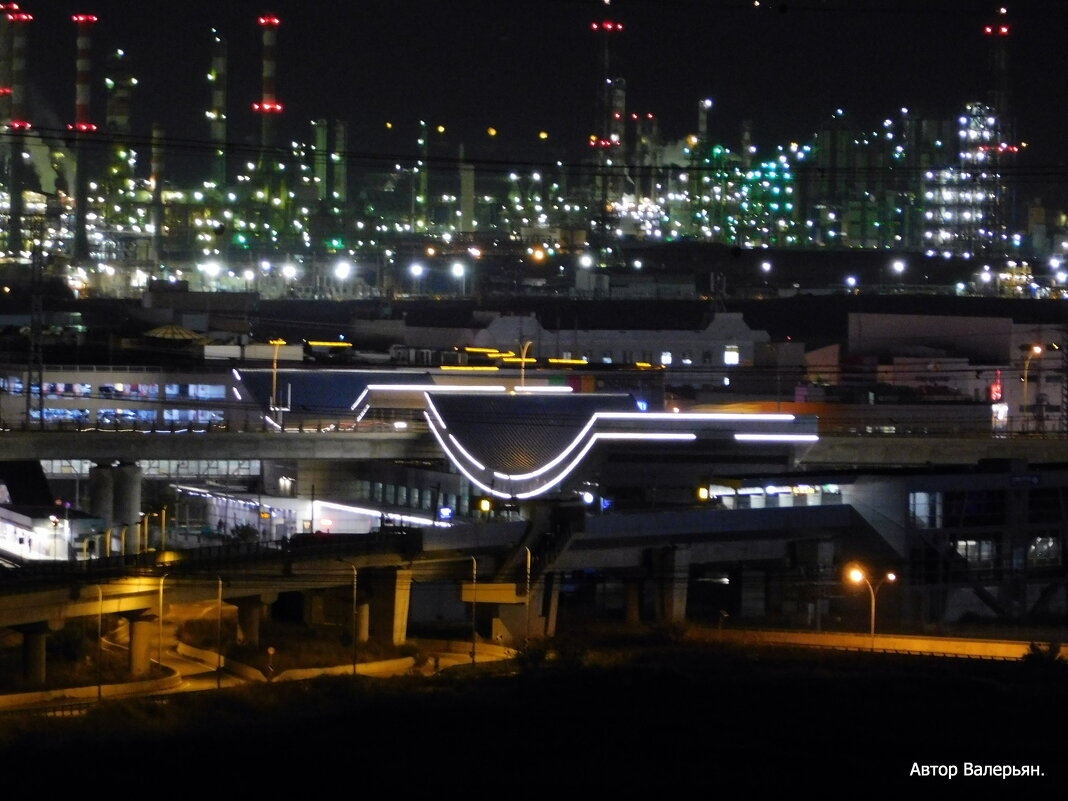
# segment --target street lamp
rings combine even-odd
[[[896,574],[892,572],[888,572],[873,585],[864,571],[858,567],[853,567],[849,572],[848,576],[851,581],[856,584],[864,583],[869,590],[870,598],[870,636],[874,637],[875,632],[876,610],[876,601],[879,590],[885,583],[892,583],[896,581]]]
[[[163,650],[163,638],[164,582],[169,573],[165,573],[161,575],[159,585],[159,599],[158,632],[157,659],[160,672],[163,672],[162,654]]]
[[[413,294],[419,295],[421,287],[421,279],[424,274],[425,270],[424,266],[419,263],[412,263],[409,268],[412,278],[413,290]]]
[[[97,674],[98,694],[98,702],[102,700],[102,627],[103,597],[102,588],[98,585],[93,585],[98,594],[98,628],[96,670]]]
[[[217,689],[221,689],[222,661],[222,600],[223,580],[221,576],[217,576],[218,587],[217,604],[217,656],[216,677]]]
[[[525,366],[527,359],[527,353],[529,348],[535,343],[529,340],[522,343],[520,354],[520,387],[525,387]]]
[[[471,660],[473,666],[476,662],[477,627],[476,622],[477,594],[477,558],[471,555],[472,565],[472,602],[471,613],[472,627]]]
[[[1028,385],[1029,367],[1032,359],[1037,356],[1041,356],[1046,351],[1056,351],[1060,350],[1060,346],[1054,342],[1043,345],[1030,343],[1021,345],[1019,349],[1026,353],[1022,380],[1023,386],[1023,403],[1024,431],[1030,430],[1030,419],[1028,413]]]
[[[1029,368],[1032,358],[1042,355],[1043,350],[1042,345],[1024,345],[1022,348],[1026,348],[1026,355],[1024,364],[1023,379],[1023,416],[1024,430],[1028,431],[1030,427],[1030,421],[1028,415],[1028,380]]]
[[[357,592],[358,570],[357,566],[353,563],[339,557],[338,561],[349,565],[352,571],[352,607],[351,616],[352,658],[353,676],[357,676]]]
[[[466,271],[465,266],[462,262],[456,261],[451,266],[451,274],[460,281],[460,296],[466,296]]]

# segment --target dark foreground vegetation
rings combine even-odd
[[[581,647],[560,642],[557,651],[534,645],[512,662],[452,669],[433,676],[386,679],[339,677],[167,697],[166,703],[143,701],[105,702],[79,718],[62,719],[10,716],[0,719],[0,750],[7,788],[54,790],[67,781],[89,792],[100,780],[155,797],[263,797],[368,795],[374,787],[391,797],[538,798],[610,793],[618,797],[715,796],[740,788],[825,789],[831,797],[900,787],[922,792],[986,789],[998,793],[1029,791],[1066,778],[1068,666],[1038,649],[1031,659],[1005,662],[703,645],[643,638]],[[914,766],[963,764],[1040,765],[1044,778],[939,778],[911,776]]]

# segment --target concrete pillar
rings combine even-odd
[[[245,644],[258,647],[260,642],[260,627],[262,616],[263,602],[259,596],[236,598],[233,602],[238,611],[238,619],[237,640],[239,644]]]
[[[687,595],[689,580],[690,554],[688,548],[680,546],[671,546],[654,552],[654,565],[657,594],[656,614],[658,623],[669,624],[681,623],[685,621]]]
[[[92,515],[103,520],[105,528],[112,527],[114,520],[114,469],[110,463],[99,463],[89,470],[89,510]]]
[[[358,643],[365,643],[369,641],[370,637],[370,605],[365,602],[357,604],[356,630]]]
[[[127,526],[125,553],[135,555],[138,551],[138,528],[141,518],[141,493],[142,469],[135,463],[121,463],[115,470],[114,503],[115,526]]]
[[[406,641],[411,589],[411,569],[392,569],[376,570],[371,575],[370,633],[376,640],[393,645],[400,645]]]
[[[134,678],[143,676],[148,674],[150,670],[150,646],[156,620],[155,616],[138,616],[129,618],[129,674]]]
[[[625,623],[629,626],[638,626],[641,622],[641,615],[642,583],[640,579],[625,579],[624,583],[625,589]]]
[[[29,681],[42,684],[46,682],[46,659],[47,625],[41,624],[33,626],[20,627],[23,637],[22,653],[23,663],[23,677]]]

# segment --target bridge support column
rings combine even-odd
[[[375,570],[371,577],[370,633],[376,640],[393,645],[400,645],[406,641],[412,579],[412,571],[407,569]]]
[[[141,516],[141,495],[142,469],[135,463],[122,463],[115,469],[114,500],[115,525],[128,527],[125,542],[125,554],[138,554],[140,544],[138,535]]]
[[[236,598],[232,602],[237,608],[238,627],[237,632],[237,640],[239,644],[247,644],[258,648],[260,641],[260,628],[263,610],[263,601],[259,596]]]
[[[690,556],[688,548],[676,545],[653,552],[654,573],[656,585],[656,614],[657,622],[663,624],[673,624],[685,622],[687,595],[689,580]]]
[[[42,684],[46,681],[46,651],[48,628],[47,624],[42,623],[19,627],[23,637],[22,651],[23,669],[23,678],[29,681]]]
[[[357,604],[356,629],[357,643],[367,643],[370,638],[370,605],[365,602]]]
[[[115,470],[110,462],[100,462],[89,470],[89,510],[92,515],[103,520],[103,525],[105,530],[113,526],[114,518],[114,482]]]
[[[128,669],[131,677],[140,677],[148,674],[150,670],[150,650],[151,640],[157,620],[154,615],[137,615],[128,617],[129,633],[129,658]]]

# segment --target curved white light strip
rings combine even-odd
[[[540,495],[559,483],[575,469],[596,442],[601,439],[616,439],[683,440],[691,441],[696,439],[696,435],[692,433],[673,433],[663,434],[645,433],[623,433],[619,434],[605,433],[595,433],[579,453],[566,468],[550,481],[530,491],[515,494],[515,499],[524,499]]]
[[[447,426],[441,417],[440,414],[433,403],[429,393],[424,392],[424,397],[428,405],[433,412],[440,425],[443,430],[447,429]]]
[[[770,433],[766,434],[752,433],[736,433],[733,438],[738,441],[757,442],[816,442],[820,437],[816,434],[774,434]]]
[[[439,445],[448,457],[457,468],[462,473],[474,484],[484,491],[501,498],[505,499],[509,499],[513,497],[511,494],[499,491],[485,484],[469,471],[456,457],[446,444],[434,425],[429,415],[424,410],[424,416],[427,420],[429,429],[437,440]]]
[[[564,460],[578,445],[593,427],[596,421],[596,415],[593,415],[587,422],[579,433],[564,450],[552,460],[536,470],[525,474],[511,474],[495,473],[495,476],[511,481],[520,481],[535,478],[550,470]]]
[[[468,461],[479,470],[486,470],[486,466],[479,461],[468,452],[451,433],[448,436],[450,440]]]

